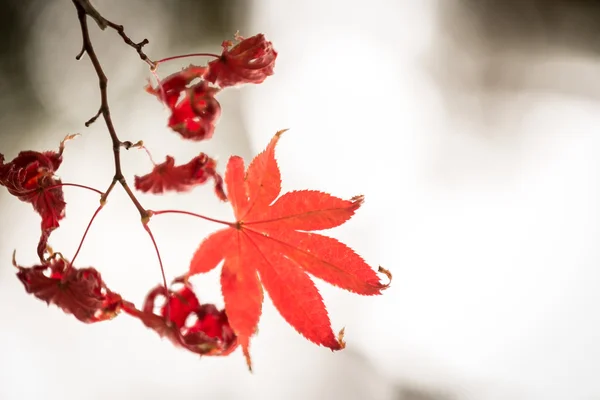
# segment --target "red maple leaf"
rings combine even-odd
[[[167,191],[185,192],[190,190],[194,187],[204,183],[211,177],[214,181],[215,194],[223,201],[227,200],[223,187],[223,182],[222,178],[216,171],[216,162],[204,153],[201,153],[185,164],[176,166],[174,158],[170,156],[166,156],[166,161],[160,164],[156,165],[150,173],[143,176],[135,176],[135,188],[145,193],[150,192],[156,194],[163,193]]]
[[[337,351],[345,347],[340,334],[337,338],[332,330],[329,317],[320,294],[308,274],[351,292],[364,295],[379,295],[389,284],[383,284],[374,270],[350,248],[335,239],[308,231],[329,229],[340,225],[350,219],[363,202],[362,195],[346,201],[322,192],[307,190],[288,192],[278,198],[281,190],[280,171],[274,156],[275,147],[283,130],[274,136],[265,150],[252,161],[246,173],[243,159],[237,156],[230,157],[225,177],[229,200],[234,210],[236,222],[208,236],[197,249],[191,262],[189,275],[208,272],[224,260],[221,275],[221,283],[227,315],[250,366],[249,341],[256,329],[261,313],[264,286],[275,306],[286,321],[309,340]]]
[[[62,258],[55,254],[47,260],[47,264],[30,267],[22,267],[17,264],[13,253],[13,265],[18,268],[17,276],[24,286],[26,291],[49,304],[53,304],[59,307],[67,314],[71,314],[81,321],[87,323],[92,323],[111,319],[117,315],[120,310],[121,302],[121,297],[107,288],[98,271],[93,268],[78,269],[71,266]]]
[[[171,342],[192,352],[202,355],[224,356],[231,353],[237,346],[237,338],[230,326],[225,311],[220,311],[212,304],[201,304],[196,296],[190,283],[182,279],[176,279],[173,283],[182,285],[180,289],[166,291],[163,286],[158,286],[151,290],[145,300],[142,310],[138,310],[134,305],[128,302],[123,302],[123,310],[129,314],[139,319],[143,324],[157,332],[162,337],[167,337]],[[157,309],[156,302],[161,299],[170,299]]]
[[[222,88],[247,83],[261,84],[268,76],[273,75],[273,71],[277,54],[273,47],[271,42],[266,40],[263,34],[258,34],[249,38],[244,38],[236,34],[235,39],[239,42],[235,45],[230,41],[224,41],[222,45],[223,49],[221,57],[208,63],[208,70],[204,76],[204,79],[217,85]]]

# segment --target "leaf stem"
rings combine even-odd
[[[199,214],[187,211],[181,210],[162,210],[158,211],[148,210],[151,216],[165,214],[180,214],[187,215],[202,219],[208,221],[226,225],[234,228],[236,224],[229,222],[212,218]]]
[[[58,183],[43,188],[42,192],[58,188],[67,186],[80,188],[95,192],[96,193],[100,195],[103,195],[104,193],[98,189],[84,185],[80,184],[72,183]],[[25,196],[31,194],[38,193],[38,189],[34,189],[34,190],[19,192],[19,196]]]
[[[169,57],[159,60],[154,62],[156,66],[157,66],[162,63],[178,59],[196,57],[208,57],[219,58],[222,56],[212,53],[189,53],[191,54],[187,54]]]
[[[76,187],[89,190],[95,192],[100,195],[103,195],[103,192],[95,188],[80,184],[72,183],[63,183],[54,185],[44,189],[46,190],[51,189],[57,187],[66,187],[64,186]]]
[[[151,230],[148,224],[148,221],[143,223],[144,228],[150,237],[152,242],[158,259],[162,277],[163,284],[167,298],[165,317],[165,320],[168,321],[170,320],[170,305],[169,292],[167,284],[166,276],[162,259],[157,243]]]
[[[103,208],[104,204],[100,204],[100,205],[96,210],[92,216],[84,232],[74,256],[72,258],[70,262],[68,263],[67,270],[71,268],[75,261],[75,260],[80,252],[81,249],[87,235],[91,227],[93,222],[100,211]],[[67,274],[65,274],[66,278]]]
[[[139,147],[144,150],[149,158],[150,161],[153,165],[155,168],[157,165],[157,164],[154,159],[151,153],[147,147],[143,145]]]

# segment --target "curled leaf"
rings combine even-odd
[[[238,43],[234,45],[231,41],[224,41],[222,45],[223,50],[220,58],[208,63],[208,70],[204,77],[204,79],[217,85],[222,88],[248,83],[258,84],[263,82],[268,76],[273,75],[273,71],[277,54],[273,47],[271,42],[266,40],[264,34],[258,34],[249,38],[244,38],[236,34],[235,38]]]
[[[164,286],[158,286],[151,290],[145,299],[143,307],[139,311],[132,303],[124,302],[123,310],[138,319],[149,328],[155,331],[162,337],[166,337],[175,345],[201,355],[223,356],[231,353],[238,345],[236,336],[229,325],[227,315],[224,310],[219,310],[212,304],[201,304],[193,291],[192,285],[182,279],[178,279],[173,282],[182,286],[178,289],[170,289],[166,292]],[[162,305],[157,305],[159,300],[163,300]]]
[[[181,71],[173,74],[164,79],[155,87],[147,85],[145,89],[149,93],[156,96],[162,102],[170,108],[173,108],[178,102],[183,92],[187,89],[189,84],[196,79],[200,78],[207,72],[207,67],[190,65],[189,67],[185,68]]]
[[[93,268],[78,269],[69,265],[69,263],[61,257],[56,256],[49,259],[47,264],[30,267],[24,267],[17,265],[13,254],[13,263],[18,270],[17,276],[24,286],[26,291],[48,304],[54,304],[66,313],[71,314],[80,321],[87,323],[92,323],[111,319],[117,315],[120,310],[121,302],[121,297],[107,288],[98,271]]]
[[[227,199],[223,187],[223,182],[222,178],[216,171],[216,162],[204,153],[201,153],[185,164],[176,167],[174,157],[167,156],[165,162],[156,165],[150,173],[143,176],[135,176],[135,188],[145,193],[149,192],[155,194],[163,193],[167,191],[184,192],[191,190],[195,186],[205,183],[209,178],[213,179],[215,191],[220,200],[226,201]]]
[[[11,161],[6,164],[4,156],[0,153],[0,185],[6,187],[10,194],[14,195],[21,201],[32,204],[33,208],[41,217],[41,233],[38,245],[38,254],[41,260],[51,232],[59,226],[59,221],[65,217],[66,204],[60,179],[55,174],[62,162],[62,155],[66,142],[78,136],[78,134],[66,136],[60,143],[58,152],[50,151],[43,152],[31,151],[22,151]]]
[[[53,175],[62,162],[62,156],[58,153],[50,151],[46,152],[28,151],[22,151],[9,163],[3,164],[3,156],[0,162],[0,185],[5,186],[9,192],[20,200],[31,204],[36,212],[42,217],[42,230],[51,230],[59,226],[59,221],[65,217],[65,203],[60,179]]]
[[[177,73],[171,75],[160,82],[157,87],[147,86],[146,91],[151,94],[157,96],[159,100],[169,107],[171,114],[167,125],[184,138],[190,140],[199,141],[211,138],[216,124],[221,114],[221,107],[215,96],[220,89],[209,86],[207,82],[202,80],[194,83],[195,80],[201,78],[207,71],[207,67],[203,67],[191,65]]]
[[[205,81],[202,81],[186,90],[185,95],[181,101],[171,108],[171,115],[169,119],[168,125],[171,129],[180,134],[183,138],[195,141],[205,140],[211,138],[221,113],[221,106],[214,96],[218,93],[218,89],[210,87]]]

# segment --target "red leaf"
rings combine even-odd
[[[221,114],[221,107],[218,101],[214,97],[218,89],[209,87],[205,80],[186,90],[183,100],[171,107],[172,114],[169,119],[168,125],[171,129],[180,134],[183,138],[195,141],[205,140],[211,138],[214,132],[215,126]]]
[[[128,302],[123,302],[123,310],[129,314],[137,318],[149,328],[154,330],[162,337],[166,337],[175,345],[201,355],[228,355],[238,346],[237,338],[230,326],[227,315],[224,311],[220,311],[212,304],[201,305],[193,290],[191,284],[181,279],[176,279],[173,284],[182,284],[181,288],[177,290],[172,289],[166,292],[164,286],[158,286],[149,292],[145,300],[142,310],[138,310],[134,305]],[[166,300],[168,296],[168,308],[165,300],[164,305],[157,307],[156,303],[159,298]]]
[[[223,187],[223,181],[220,175],[216,171],[216,162],[205,154],[201,153],[186,164],[175,166],[175,161],[173,157],[167,156],[166,161],[161,164],[155,166],[151,172],[143,176],[135,176],[135,188],[145,193],[150,192],[156,194],[163,193],[167,191],[185,192],[190,190],[194,187],[204,183],[211,177],[214,181],[215,191],[218,197],[223,201],[227,200]]]
[[[59,221],[64,218],[66,205],[60,179],[53,175],[62,163],[62,153],[65,142],[78,135],[69,135],[60,143],[59,152],[48,151],[44,152],[30,151],[20,152],[17,157],[7,164],[4,163],[4,156],[0,153],[0,185],[5,186],[9,192],[20,200],[31,204],[36,212],[41,216],[41,235],[38,243],[37,250],[40,260],[43,260],[43,255],[51,232],[59,226]]]
[[[246,39],[236,34],[235,39],[239,42],[234,47],[232,41],[224,41],[222,45],[223,49],[221,57],[208,63],[208,72],[205,74],[204,79],[217,85],[222,88],[247,83],[261,84],[268,76],[273,75],[274,64],[277,57],[277,52],[272,48],[272,43],[266,40],[263,34],[258,34]]]
[[[182,92],[186,90],[188,85],[194,80],[202,77],[207,72],[207,67],[190,65],[190,66],[177,73],[175,73],[162,80],[156,88],[155,88],[150,85],[146,86],[146,91],[151,94],[157,96],[159,100],[166,104],[170,108],[174,107],[179,100]]]
[[[389,286],[381,282],[376,272],[352,249],[332,238],[307,231],[327,229],[340,225],[350,219],[363,202],[362,195],[346,201],[325,193],[309,190],[290,192],[279,197],[281,189],[280,173],[275,157],[275,147],[283,130],[274,136],[265,150],[254,159],[244,175],[244,160],[234,155],[229,161],[225,177],[228,194],[237,221],[228,228],[215,232],[204,240],[197,249],[190,264],[190,275],[208,272],[224,260],[221,283],[226,309],[232,327],[250,362],[248,353],[249,339],[255,331],[260,315],[263,296],[257,274],[277,309],[290,325],[312,342],[337,350],[345,347],[341,337],[334,335],[322,298],[307,273],[346,290],[363,295],[376,295]],[[389,277],[389,272],[379,269]]]
[[[238,337],[238,341],[241,346],[249,368],[251,369],[251,361],[249,351],[249,339],[255,332],[261,315],[263,298],[263,292],[255,268],[248,268],[247,264],[258,259],[253,255],[253,249],[249,247],[249,243],[241,238],[243,232],[237,232],[237,239],[234,243],[233,251],[230,256],[226,258],[221,273],[221,286],[225,304],[225,309],[228,315],[231,326]]]
[[[170,108],[171,112],[168,124],[170,128],[186,139],[197,141],[208,139],[212,137],[215,126],[221,114],[221,108],[219,103],[214,97],[220,89],[210,87],[206,81],[200,81],[192,85],[193,81],[203,76],[207,71],[207,67],[191,66],[162,80],[156,88],[148,85],[145,91],[158,97],[158,99]]]
[[[63,161],[60,153],[51,152],[23,151],[9,163],[4,164],[4,156],[0,157],[0,185],[5,186],[9,192],[20,200],[31,204],[36,212],[42,217],[42,230],[53,230],[59,226],[59,221],[65,217],[65,203],[60,180],[53,175]]]
[[[39,265],[26,268],[17,265],[13,255],[13,263],[18,269],[17,276],[25,287],[26,291],[49,304],[53,304],[62,309],[65,313],[70,314],[82,322],[91,323],[102,321],[115,317],[120,310],[121,302],[121,297],[117,294],[108,290],[98,271],[93,268],[78,269],[70,266],[66,261],[58,257],[52,257],[46,265]]]

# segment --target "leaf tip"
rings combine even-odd
[[[345,349],[346,345],[346,343],[344,339],[345,333],[345,327],[344,326],[338,333],[336,337],[331,336],[333,340],[329,341],[326,343],[322,343],[324,346],[329,348],[332,352],[337,351],[339,351]]]
[[[276,132],[275,137],[278,138],[284,133],[290,129],[288,128],[284,128],[286,129],[282,129]]]
[[[388,278],[388,282],[384,285],[383,284],[381,289],[384,290],[390,287],[392,280],[393,277],[391,272],[381,266],[378,267],[378,272],[384,275]]]
[[[249,372],[252,373],[253,371],[252,366],[252,362],[251,357],[249,353],[249,350],[247,346],[243,346],[243,352]]]
[[[353,209],[357,209],[364,204],[365,198],[365,196],[363,195],[358,195],[353,197],[349,200],[353,203],[352,204]]]
[[[339,348],[335,350],[341,350],[345,348],[346,347],[346,343],[344,339],[345,333],[345,327],[343,327],[339,332],[337,336],[337,341],[339,345]]]
[[[76,134],[72,134],[66,135],[60,143],[59,146],[59,155],[62,155],[63,152],[65,147],[66,142],[70,141],[79,137],[82,135],[80,133],[74,133]]]
[[[64,143],[68,141],[72,140],[78,137],[82,136],[81,133],[74,133],[76,134],[72,134],[66,135],[62,141],[62,143]]]

